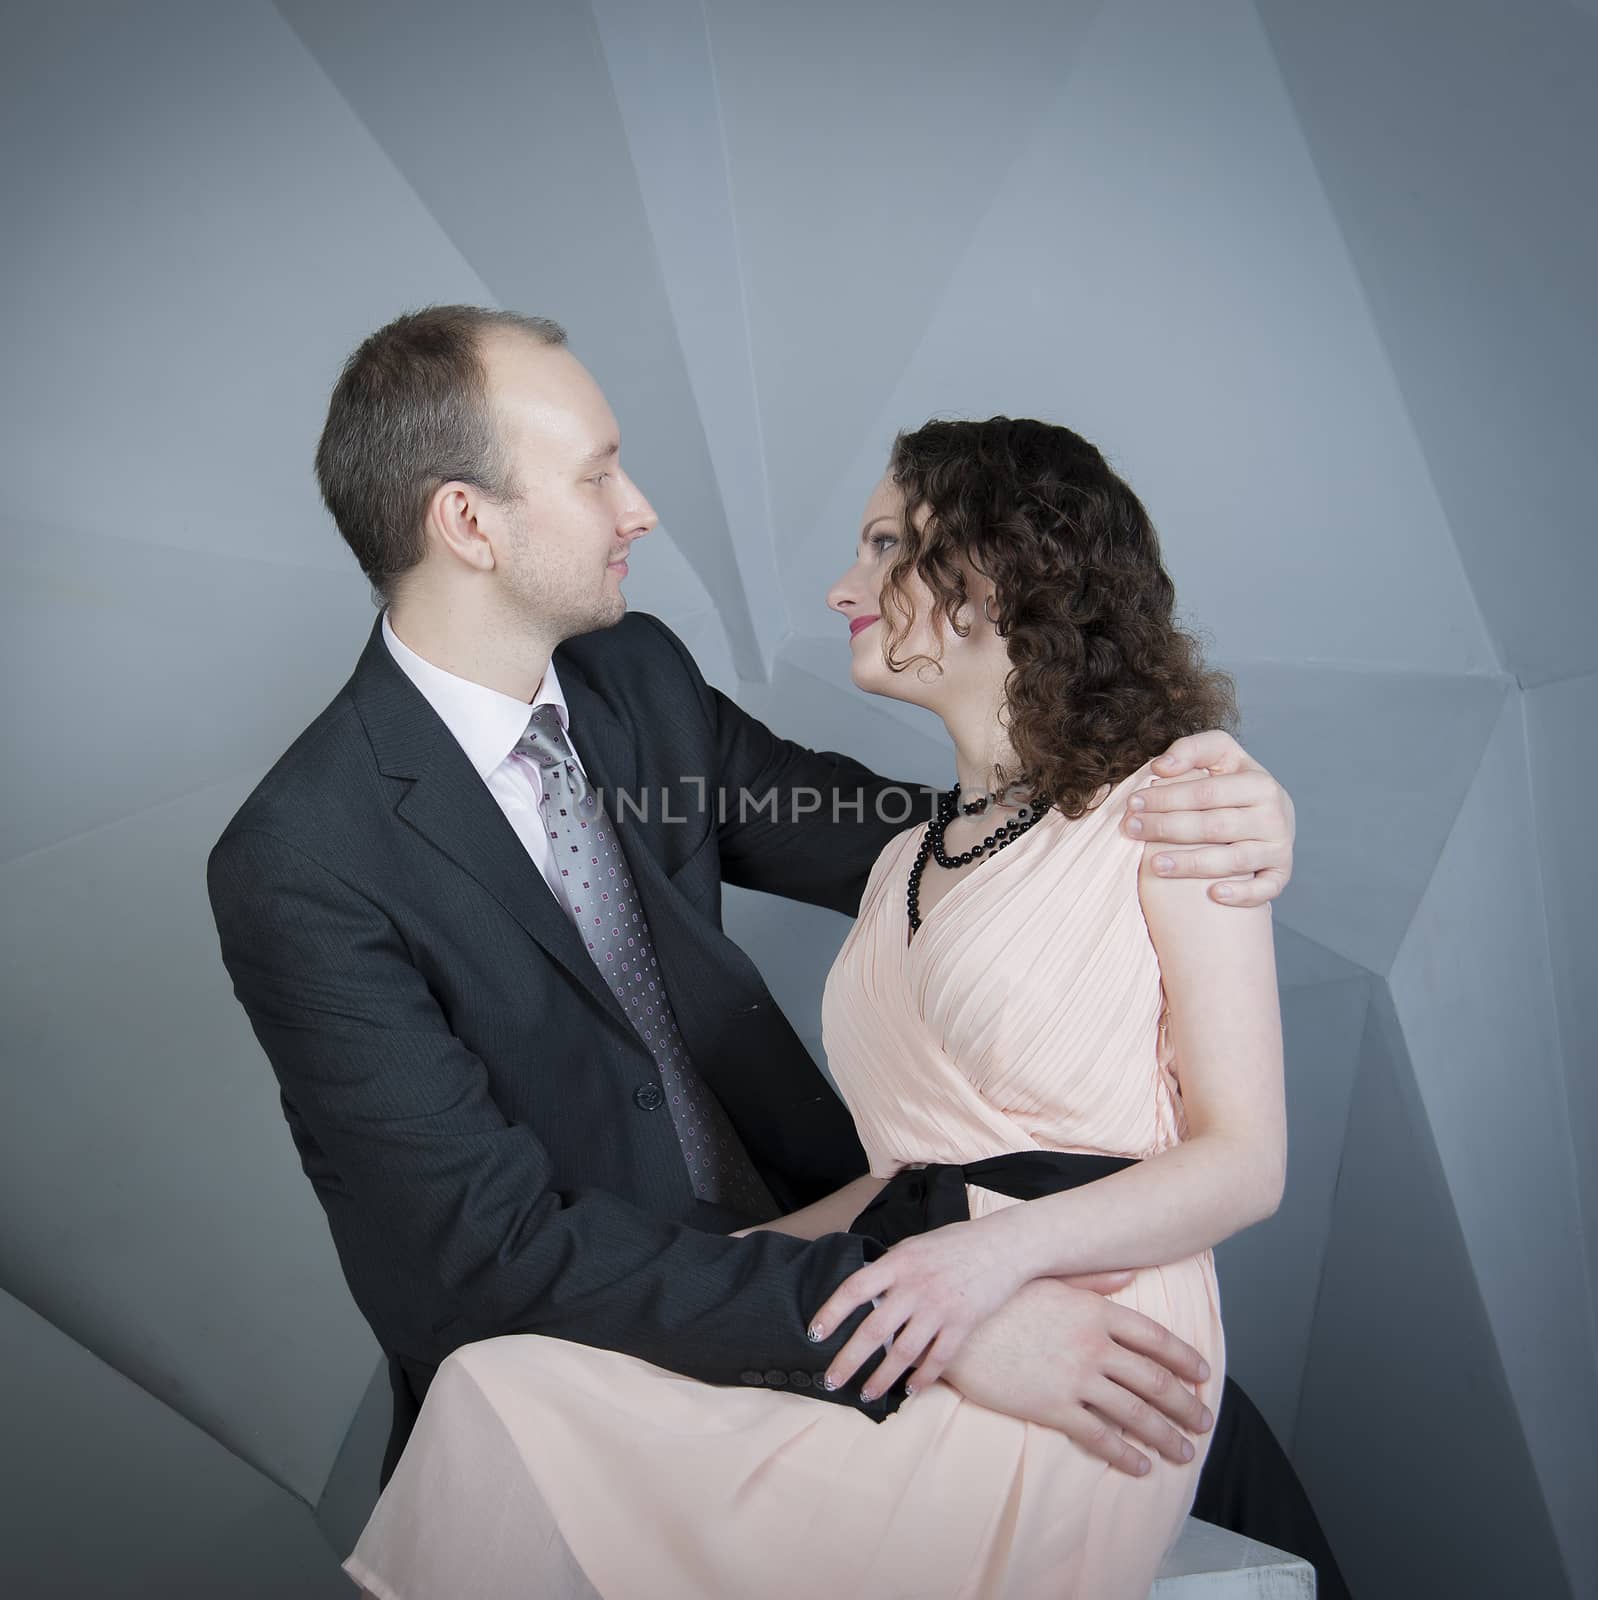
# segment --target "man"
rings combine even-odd
[[[284,1115],[327,1217],[350,1288],[388,1357],[396,1411],[381,1481],[388,1481],[437,1364],[464,1342],[531,1331],[618,1349],[712,1383],[784,1382],[824,1403],[854,1404],[880,1420],[898,1403],[813,1384],[860,1317],[812,1344],[807,1319],[867,1256],[860,1237],[730,1236],[736,1228],[806,1204],[864,1174],[865,1158],[848,1116],[719,919],[722,879],[854,913],[869,868],[890,837],[932,814],[932,796],[780,739],[705,683],[683,647],[656,619],[625,613],[627,554],[657,517],[621,466],[616,418],[553,322],[466,307],[437,307],[398,319],[363,342],[338,379],[316,460],[324,501],[385,606],[350,680],[244,801],[210,854],[207,881],[227,971],[280,1082]],[[1137,1443],[1175,1458],[1210,1420],[1186,1385],[1199,1379],[1198,1354],[1150,1321],[1078,1284],[1032,1283],[973,1336],[946,1378],[983,1403],[1062,1428],[1124,1471],[1147,1465]],[[1161,770],[1220,775],[1147,789],[1140,825],[1149,842],[1235,841],[1174,858],[1177,874],[1227,878],[1233,904],[1258,904],[1280,893],[1291,866],[1292,809],[1281,789],[1222,732],[1180,741]],[[1081,1398],[1108,1377],[1119,1400],[1090,1412]]]

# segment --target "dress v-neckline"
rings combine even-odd
[[[1051,807],[1030,829],[1003,849],[989,853],[972,863],[968,872],[959,877],[931,907],[920,913],[920,929],[908,929],[908,908],[906,914],[907,933],[906,948],[912,948],[916,937],[925,932],[929,922],[943,907],[974,879],[979,880],[983,877],[983,868],[1008,851],[1020,845],[1022,840],[1034,834],[1056,813]],[[916,840],[917,851],[926,837],[924,831]],[[908,890],[909,875],[907,871],[905,882]],[[933,824],[929,823],[924,826],[929,829]]]

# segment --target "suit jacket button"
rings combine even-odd
[[[658,1083],[646,1082],[635,1089],[634,1096],[635,1103],[642,1109],[649,1111],[657,1109],[664,1104],[664,1091]]]
[[[764,1378],[767,1385],[775,1387],[785,1386],[788,1381],[788,1375],[780,1369],[771,1369],[765,1373]]]
[[[795,1370],[788,1374],[789,1385],[794,1388],[807,1389],[811,1387],[812,1381],[811,1376],[807,1371]]]
[[[740,1373],[740,1382],[747,1385],[761,1385],[764,1381],[762,1374],[756,1370],[746,1370]]]

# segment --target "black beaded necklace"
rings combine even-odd
[[[924,868],[929,855],[945,869],[964,866],[986,854],[997,853],[1036,824],[1049,808],[1045,806],[1022,806],[1015,817],[1004,822],[980,843],[952,857],[945,850],[946,829],[956,814],[975,815],[987,809],[992,796],[983,795],[968,803],[960,804],[960,784],[956,784],[939,797],[937,816],[930,824],[912,864],[907,885],[907,909],[911,936],[920,928],[919,895]]]

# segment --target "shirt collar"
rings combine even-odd
[[[545,703],[555,706],[562,728],[569,731],[569,713],[553,661],[549,663],[534,699],[528,703],[435,666],[404,644],[392,630],[386,607],[380,620],[383,637],[396,662],[425,697],[462,748],[481,779],[486,780],[509,757],[526,729],[534,708]]]

